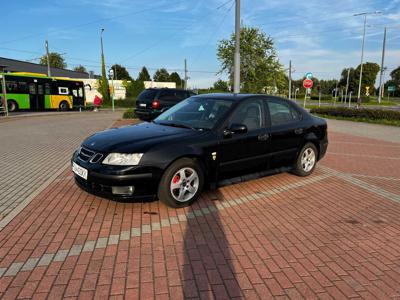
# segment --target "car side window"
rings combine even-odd
[[[246,126],[249,131],[260,129],[263,127],[263,110],[262,108],[263,104],[261,100],[249,100],[237,107],[230,119],[229,125],[236,124],[242,124]]]
[[[273,126],[286,124],[301,120],[302,117],[300,113],[296,110],[289,104],[282,101],[274,100],[270,100],[267,102],[268,106],[271,124]]]

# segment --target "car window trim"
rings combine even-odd
[[[300,113],[301,117],[301,119],[299,120],[293,120],[289,122],[283,123],[285,124],[280,124],[274,125],[272,124],[272,120],[269,108],[268,102],[273,102],[287,104],[287,105],[290,111],[290,109],[295,109],[294,105],[291,103],[287,101],[279,99],[273,98],[269,98],[271,99],[266,99],[266,105],[268,110],[269,116],[269,118],[270,128],[281,127],[285,127],[285,126],[294,124],[303,120],[303,115],[299,110],[295,110],[298,111]]]

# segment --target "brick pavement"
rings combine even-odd
[[[115,114],[107,112],[94,113],[90,112],[66,114],[58,114],[54,112],[50,116],[48,112],[45,116],[37,117],[12,118],[1,120],[0,141],[1,146],[0,175],[0,220],[4,218],[26,199],[52,176],[56,176],[58,170],[67,164],[74,149],[80,145],[82,139],[94,132],[104,129],[112,124],[122,113]]]
[[[396,150],[400,145],[342,133],[330,132],[331,147],[326,157],[312,176],[301,178],[285,173],[223,187],[215,192],[207,191],[193,207],[182,209],[170,209],[159,202],[127,203],[110,201],[87,194],[74,185],[70,170],[65,170],[0,232],[0,294],[3,299],[27,298],[116,299],[120,298],[165,299],[195,298],[210,299],[238,298],[257,299],[279,298],[286,299],[338,299],[345,298],[400,299],[400,191],[398,187],[400,162]],[[367,158],[357,159],[349,155],[341,156],[336,153],[354,154],[361,153]]]

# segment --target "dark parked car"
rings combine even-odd
[[[157,196],[160,200],[173,207],[182,207],[192,204],[199,196],[205,183],[214,183],[233,174],[246,172],[255,168],[273,169],[288,166],[298,176],[306,176],[312,173],[318,161],[324,156],[328,146],[327,127],[326,121],[310,114],[292,101],[270,96],[258,95],[207,94],[191,97],[181,102],[162,114],[150,124],[146,122],[116,129],[111,129],[97,133],[86,139],[78,150],[73,154],[72,166],[77,184],[87,191],[104,196],[119,199],[134,198],[139,199]]]
[[[190,91],[180,89],[158,88],[151,88],[143,91],[138,97],[136,103],[136,107],[135,112],[138,117],[142,120],[148,121],[152,120],[171,107],[185,99],[196,94]]]

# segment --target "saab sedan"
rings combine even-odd
[[[191,97],[179,103],[160,115],[153,121],[119,128],[109,129],[95,134],[86,139],[72,157],[72,168],[77,184],[86,191],[112,199],[137,199],[141,200],[157,197],[166,204],[172,207],[185,207],[197,200],[206,185],[216,186],[221,179],[249,173],[253,170],[282,170],[283,166],[300,176],[310,175],[314,170],[318,161],[325,155],[328,145],[327,124],[325,120],[312,115],[290,100],[266,95],[234,94],[206,94]]]

